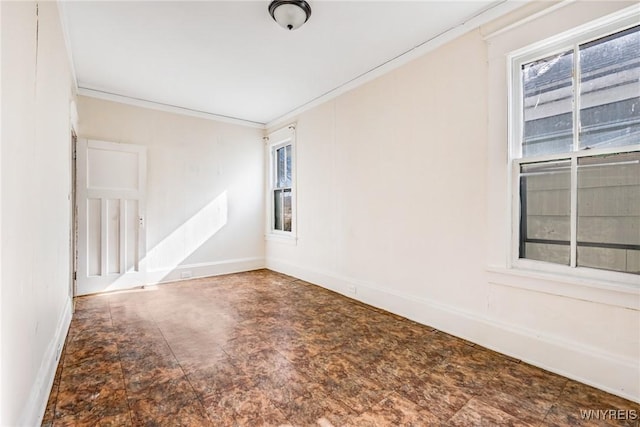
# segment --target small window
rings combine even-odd
[[[292,124],[279,130],[266,137],[266,155],[268,159],[267,178],[267,238],[282,239],[295,241],[296,228],[295,205],[296,196],[295,185],[295,128]]]
[[[273,217],[273,229],[279,231],[292,232],[292,146],[289,142],[288,144],[274,148],[273,155],[274,163],[273,204],[274,208]]]
[[[529,260],[581,269],[588,268],[635,274],[640,273],[640,25],[595,36],[574,36],[564,47],[555,45],[553,50],[544,48],[512,57],[513,73],[512,151],[514,192],[514,218],[518,223],[514,228],[517,255],[516,260]]]

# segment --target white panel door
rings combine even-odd
[[[77,149],[78,257],[77,286],[77,295],[82,295],[130,288],[143,285],[145,281],[145,258],[146,254],[144,216],[146,176],[146,147],[130,144],[125,144],[79,139]]]

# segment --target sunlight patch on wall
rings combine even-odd
[[[148,251],[146,257],[141,261],[141,265],[146,263],[148,269],[144,285],[159,283],[185,260],[226,225],[228,220],[228,202],[227,191],[225,190],[155,246]],[[122,277],[112,282],[105,291],[122,289]]]

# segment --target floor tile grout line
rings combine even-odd
[[[264,340],[260,335],[251,334],[257,336],[259,340],[268,345],[269,349],[274,351],[288,362],[289,364],[293,366],[293,363],[285,356],[278,351],[275,347],[272,342]],[[237,369],[245,375],[249,376],[241,367],[234,363],[235,357],[231,356],[221,345],[220,348],[224,353],[227,357],[230,363]],[[265,396],[268,401],[276,408],[280,410],[279,406],[274,403],[272,399],[267,396]],[[296,279],[286,283],[292,283],[300,280]],[[307,379],[306,376],[302,375]],[[254,384],[257,388],[258,386]],[[284,413],[282,414],[286,417]]]
[[[369,379],[377,385],[380,386],[381,390],[385,390],[386,392],[380,400],[369,406],[365,410],[359,411],[354,408],[346,403],[338,401],[341,405],[348,407],[352,411],[359,416],[368,411],[374,406],[380,403],[386,399],[394,390],[389,391],[382,385],[378,382],[372,379]],[[329,394],[326,389],[322,385],[318,384],[322,389],[329,398],[331,398]],[[310,383],[317,384],[314,382],[303,373],[301,373],[302,376],[309,380]],[[329,352],[336,350],[340,345],[338,344],[331,348]],[[289,363],[295,366],[286,356],[283,356]],[[353,365],[348,359],[345,360],[348,364]],[[321,367],[326,374],[327,369],[324,367]],[[317,354],[311,357],[312,358],[316,357],[320,354]]]
[[[187,372],[182,365],[182,364],[168,341],[164,333],[158,323],[154,315],[152,314],[154,324],[158,329],[162,338],[169,349],[171,353],[183,374],[184,379],[186,380],[194,394],[197,400],[201,407],[203,414],[210,423],[211,421],[203,400],[200,394],[195,388]]]
[[[543,425],[545,421],[551,412],[554,407],[560,400],[563,394],[569,383],[569,379],[565,379],[564,384],[561,390],[558,394],[554,401],[546,412],[544,416],[541,421]]]
[[[472,395],[461,407],[446,420],[446,425],[449,425],[452,419],[454,419],[457,414],[461,412],[465,408],[468,406],[470,401],[476,397],[475,395]]]
[[[382,384],[377,379],[371,378],[370,380],[380,387],[384,391],[383,396],[379,401],[377,401],[360,412],[350,406],[348,406],[354,413],[361,415],[365,413],[388,398],[391,395],[397,391],[393,390],[390,390]],[[374,312],[386,315],[388,313],[379,310],[366,304],[357,304]],[[422,407],[417,403],[415,402],[407,396],[403,394],[398,394],[407,400],[418,407]],[[467,341],[462,342],[470,347],[475,347],[475,344]],[[435,365],[436,366],[444,365],[448,360],[444,359]],[[276,349],[286,360],[292,364],[294,363]],[[429,332],[434,333],[440,332],[434,328],[430,328]],[[337,344],[330,349],[331,352],[341,346]],[[402,317],[401,321],[405,321],[410,320]],[[395,379],[400,379],[396,375],[392,374]],[[346,361],[350,364],[352,363],[347,359]],[[300,281],[302,280],[296,280],[293,282]],[[302,375],[306,377],[303,373]]]
[[[318,386],[322,389],[323,394],[328,398],[336,402],[340,405],[349,409],[357,414],[358,412],[351,407],[346,404],[342,402],[332,398],[325,388],[322,385],[315,382],[310,378],[304,372],[300,372],[296,367],[295,363],[289,359],[286,355],[282,354],[278,349],[274,347],[274,351],[277,353],[291,365],[295,368],[296,373],[302,376],[307,384],[314,384]],[[331,349],[332,352],[337,346]],[[318,355],[315,355],[310,357],[312,358]]]
[[[269,348],[277,353],[281,357],[290,365],[295,368],[294,362],[290,360],[287,356],[281,353],[276,347],[273,342],[265,340],[262,337],[258,336],[258,339],[269,346]],[[322,390],[326,397],[331,398],[322,385],[318,384],[313,381],[304,373],[299,372],[296,368],[296,372],[303,377],[307,384],[316,384],[321,387]],[[341,405],[346,407],[358,415],[358,411],[347,405],[342,402],[336,401]],[[231,363],[233,364],[234,359],[223,347],[222,350],[228,356]],[[277,408],[280,407],[272,401],[269,397],[266,398]],[[293,283],[301,281],[299,278],[294,280],[286,283]],[[236,366],[236,368],[243,372],[246,376],[248,374],[243,371],[241,367]],[[331,348],[331,351],[336,349],[340,345],[338,344]],[[385,399],[383,398],[381,401]]]
[[[126,402],[128,410],[129,418],[132,425],[134,424],[134,412],[131,407],[129,395],[126,382],[126,375],[124,369],[122,365],[122,359],[120,353],[120,347],[117,341],[115,342],[118,356],[118,362],[122,375],[122,383],[125,395]],[[113,329],[113,316],[111,310],[111,305],[108,301],[109,314],[112,327]]]
[[[412,403],[418,407],[428,410],[428,408],[425,408],[417,402],[413,400],[410,396],[408,396],[404,393],[402,391],[390,390],[380,401],[376,403],[376,405],[380,403],[389,397],[392,393],[396,393],[406,400]],[[435,368],[445,364],[447,361],[447,359],[444,359],[434,365],[433,368]],[[376,378],[371,378],[371,381],[375,382],[378,385],[382,387],[382,389],[386,390],[385,386],[379,382]],[[397,380],[402,380],[396,375],[392,373],[390,374]],[[424,373],[428,372],[425,368]],[[367,409],[370,410],[374,405]]]
[[[59,361],[58,360],[59,365],[60,373],[55,391],[54,399],[52,403],[53,407],[53,413],[51,419],[52,426],[57,417],[56,412],[60,387],[60,384],[62,380],[62,375],[64,368],[64,362],[66,343],[67,337],[65,337],[65,343],[63,347]],[[55,375],[54,380],[54,386],[56,379],[57,375]]]

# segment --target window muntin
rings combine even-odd
[[[522,65],[522,82],[524,91],[523,114],[524,120],[522,144],[522,153],[525,158],[538,155],[559,153],[571,151],[573,143],[573,95],[572,88],[573,52],[569,51]]]
[[[614,147],[637,143],[640,139],[640,58],[640,27],[635,27],[599,39],[580,46],[580,129],[579,148]]]
[[[640,171],[638,167],[640,160],[640,25],[591,40],[576,40],[574,45],[545,54],[539,49],[537,58],[530,53],[513,58],[515,93],[521,99],[513,104],[521,113],[515,115],[520,131],[514,148],[516,204],[518,225],[515,229],[517,245],[517,258],[575,267],[585,267],[640,274]]]
[[[570,174],[571,160],[566,160],[554,161],[520,165],[520,204],[521,208],[520,227],[520,257],[530,259],[568,265],[570,261]]]
[[[600,156],[582,157],[578,159],[577,176],[577,197],[578,201],[577,218],[577,265],[608,270],[640,274],[640,152],[624,153]]]
[[[292,185],[293,187],[292,172],[292,143],[289,141],[272,148],[273,169],[272,196],[273,203],[272,230],[283,232],[292,232],[293,222]]]

